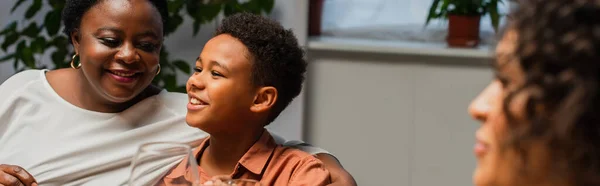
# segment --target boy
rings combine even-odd
[[[258,180],[264,185],[325,185],[330,183],[328,171],[323,167],[323,163],[311,155],[296,149],[286,148],[276,144],[269,133],[263,128],[273,121],[300,92],[307,64],[303,57],[303,52],[291,30],[286,30],[278,23],[261,16],[247,13],[242,13],[225,18],[212,39],[208,41],[196,62],[195,72],[187,81],[187,91],[189,96],[188,111],[186,118],[188,125],[199,128],[210,134],[194,153],[198,162],[201,183],[208,181],[214,176],[228,176],[235,179],[240,178]],[[165,176],[164,181],[184,178],[188,178],[184,162],[183,162]]]

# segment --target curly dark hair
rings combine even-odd
[[[242,42],[248,50],[253,61],[251,82],[256,86],[272,86],[276,88],[278,92],[278,99],[274,105],[268,118],[267,125],[273,121],[290,103],[301,91],[307,64],[303,57],[305,52],[299,47],[298,42],[294,34],[291,30],[287,30],[277,22],[262,16],[249,13],[240,13],[226,17],[214,35],[228,34]]]
[[[86,12],[92,7],[103,0],[67,0],[64,8],[62,12],[62,20],[65,27],[63,33],[67,35],[70,43],[72,43],[70,36],[71,33],[75,31],[80,27],[81,19]],[[168,16],[168,7],[167,0],[148,0],[158,11],[161,16],[163,27],[163,34],[164,36],[167,24]]]
[[[511,11],[511,19],[508,29],[517,32],[516,50],[514,54],[524,75],[525,81],[519,88],[509,92],[504,100],[504,110],[510,122],[509,126],[510,136],[507,146],[515,148],[523,161],[522,170],[527,171],[527,155],[532,141],[543,142],[547,148],[550,161],[550,174],[564,176],[575,185],[600,185],[600,22],[600,0],[526,0],[519,1],[515,11]],[[526,125],[513,122],[515,116],[509,112],[509,106],[516,94],[526,92],[529,97],[524,105]]]

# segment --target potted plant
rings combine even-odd
[[[488,13],[491,19],[491,23],[495,31],[497,31],[500,17],[498,10],[498,5],[503,3],[503,0],[433,0],[425,25],[426,25],[433,19],[445,19],[449,20],[448,29],[448,35],[446,39],[449,46],[454,47],[476,47],[479,43],[480,18]]]

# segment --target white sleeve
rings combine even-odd
[[[13,116],[15,110],[16,98],[21,90],[22,91],[24,87],[26,87],[29,82],[31,82],[39,77],[39,73],[43,73],[39,70],[28,70],[16,74],[12,76],[5,81],[0,85],[0,137],[4,136],[4,135],[8,128]]]
[[[333,156],[332,154],[325,150],[318,147],[316,147],[302,141],[296,140],[289,140],[289,141],[278,135],[272,132],[270,132],[276,143],[284,146],[293,148],[298,149],[310,154],[314,155],[323,153],[325,154],[329,154]]]

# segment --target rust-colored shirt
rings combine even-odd
[[[299,185],[313,186],[326,185],[331,183],[329,172],[325,169],[322,162],[312,155],[297,149],[282,146],[275,143],[268,131],[265,130],[260,138],[242,157],[238,162],[233,172],[229,176],[235,179],[241,178],[259,180],[261,184],[267,186],[276,185],[280,185],[301,186]],[[180,179],[190,180],[191,176],[190,172],[186,169],[187,158],[186,158],[164,177],[164,183],[168,183]],[[199,158],[209,144],[209,138],[206,138],[194,153]],[[199,169],[201,183],[208,181],[215,175],[208,175],[200,166]],[[163,185],[170,186],[170,184]]]

